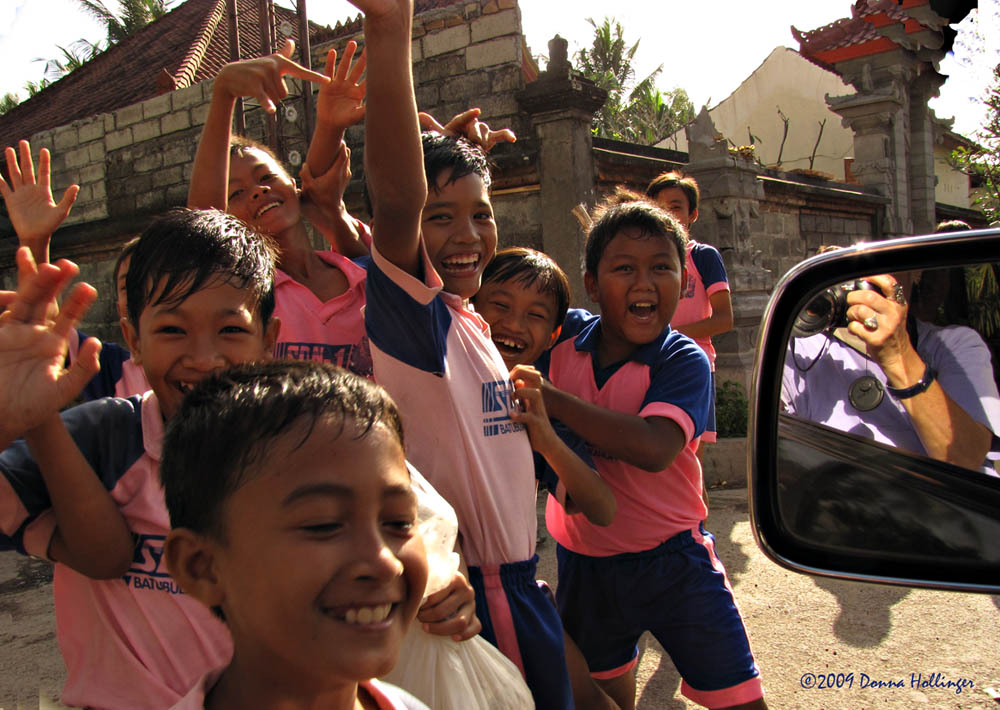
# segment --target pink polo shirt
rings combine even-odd
[[[58,640],[68,675],[61,702],[72,706],[127,710],[161,710],[175,704],[208,669],[229,663],[233,650],[228,630],[205,606],[183,593],[168,574],[163,559],[163,543],[170,527],[158,471],[164,426],[155,394],[148,392],[141,397],[96,400],[67,411],[63,417],[80,450],[107,487],[135,537],[136,545],[132,566],[121,579],[93,580],[57,562],[54,569],[54,596]],[[55,526],[54,514],[47,507],[43,480],[22,440],[0,454],[0,509],[5,501],[16,501],[16,508],[0,515],[0,532],[22,543],[25,552],[45,557]]]
[[[362,313],[365,302],[365,269],[339,254],[330,250],[315,252],[324,262],[342,271],[349,283],[345,292],[325,302],[320,301],[313,292],[279,269],[275,279],[275,316],[282,320],[274,353],[275,357],[329,362],[368,378],[372,377],[372,363]]]
[[[467,563],[479,566],[523,561],[533,558],[536,543],[535,482],[532,453],[525,427],[510,420],[510,375],[492,341],[487,323],[457,296],[443,292],[441,279],[424,253],[424,282],[402,271],[374,250],[367,282],[366,324],[371,342],[376,381],[388,391],[398,405],[403,421],[407,457],[456,510]]]

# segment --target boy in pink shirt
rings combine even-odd
[[[695,340],[707,354],[713,375],[711,406],[708,423],[702,438],[703,443],[716,442],[715,391],[714,377],[716,354],[711,337],[732,330],[734,320],[729,284],[721,254],[714,246],[697,242],[690,237],[690,227],[698,219],[699,189],[695,180],[676,172],[665,172],[653,179],[647,188],[646,195],[668,212],[683,226],[688,235],[685,260],[686,280],[682,290],[682,295],[671,323],[672,327]]]
[[[428,576],[427,562],[417,524],[417,500],[403,454],[401,423],[395,407],[384,391],[366,380],[325,363],[276,361],[233,368],[199,384],[186,399],[165,440],[161,471],[172,528],[164,547],[166,564],[182,589],[226,621],[234,642],[233,660],[208,671],[174,710],[212,708],[322,707],[337,710],[365,708],[426,710],[426,706],[393,686],[374,680],[394,667],[407,629],[413,623]]]
[[[490,176],[484,153],[470,144],[442,135],[420,134],[414,93],[410,52],[410,16],[397,27],[396,45],[377,57],[370,43],[365,146],[366,174],[374,210],[372,262],[368,270],[365,321],[371,345],[376,378],[398,404],[407,434],[407,456],[456,511],[463,551],[476,592],[476,610],[483,623],[483,634],[521,669],[538,707],[554,710],[573,707],[558,615],[535,581],[535,484],[531,449],[524,427],[510,418],[512,388],[505,365],[489,337],[489,327],[467,304],[479,288],[481,273],[496,249],[497,233],[488,191]]]
[[[269,358],[279,323],[272,318],[275,255],[268,243],[239,220],[218,211],[175,211],[152,223],[134,250],[126,281],[129,311],[125,334],[135,361],[143,367],[153,391],[126,399],[104,398],[58,413],[96,372],[99,342],[86,340],[68,372],[62,368],[73,325],[96,295],[91,287],[80,284],[64,302],[57,320],[45,325],[44,316],[49,301],[77,272],[67,261],[35,267],[26,248],[18,250],[19,266],[26,276],[17,299],[0,326],[0,375],[6,383],[0,402],[0,500],[0,545],[55,561],[54,588],[58,639],[68,673],[62,700],[67,705],[126,710],[161,710],[179,700],[205,671],[227,662],[233,649],[227,629],[202,606],[179,590],[162,563],[163,541],[170,528],[158,475],[164,425],[176,412],[185,393],[198,381],[231,364]]]
[[[510,375],[542,389],[546,410],[589,444],[595,467],[614,492],[618,511],[612,524],[603,527],[568,512],[550,497],[546,509],[547,528],[559,544],[558,605],[566,630],[582,651],[594,677],[623,710],[634,709],[637,642],[644,630],[652,632],[670,655],[683,678],[682,694],[709,708],[763,709],[762,689],[745,630],[711,536],[702,526],[707,510],[702,499],[701,468],[695,452],[707,418],[711,380],[707,357],[694,341],[670,327],[684,278],[685,231],[670,215],[639,196],[619,193],[604,206],[591,226],[587,242],[585,282],[588,294],[600,307],[601,316],[571,309],[556,344],[539,363],[552,382],[544,381],[533,368],[515,368]]]

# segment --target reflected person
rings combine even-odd
[[[989,350],[977,332],[965,326],[939,326],[917,319],[910,311],[907,297],[921,272],[873,275],[846,294],[845,326],[824,330],[808,337],[792,337],[784,370],[781,395],[784,412],[946,462],[996,475],[993,462],[1000,458],[1000,405]]]

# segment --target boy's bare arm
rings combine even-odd
[[[50,497],[57,528],[49,547],[49,558],[67,565],[82,574],[97,579],[111,579],[124,575],[132,562],[134,547],[133,538],[117,504],[76,445],[58,414],[52,414],[45,423],[25,433],[25,439],[41,472]]]
[[[69,340],[78,320],[96,299],[96,291],[88,284],[77,284],[66,298],[55,320],[49,320],[47,311],[50,305],[78,273],[77,266],[65,260],[52,264],[35,265],[28,247],[19,247],[16,256],[19,270],[24,276],[13,298],[3,298],[9,305],[0,318],[0,380],[4,385],[0,390],[0,451],[10,445],[14,440],[47,420],[74,399],[99,369],[100,343],[92,337],[82,344],[77,357],[68,370],[64,366]]]
[[[544,403],[541,389],[529,383],[526,378],[530,377],[536,385],[541,382],[541,375],[533,367],[517,366],[511,376],[516,388],[514,397],[521,406],[521,411],[511,411],[512,420],[522,423],[527,427],[532,448],[543,456],[558,476],[567,493],[579,510],[594,524],[604,526],[610,525],[616,513],[616,500],[612,490],[603,479],[559,438],[552,426]]]
[[[366,172],[373,203],[373,240],[380,253],[401,269],[416,276],[420,271],[420,220],[427,193],[420,133],[412,77],[411,50],[412,0],[351,0],[365,15],[365,32],[367,59],[367,104],[365,126],[365,152]]]
[[[20,165],[15,150],[10,146],[4,150],[10,184],[0,176],[0,194],[6,205],[9,217],[19,239],[19,244],[30,248],[36,263],[49,263],[49,245],[51,236],[67,217],[79,191],[79,185],[69,185],[58,203],[54,200],[51,189],[50,154],[46,148],[42,148],[39,154],[38,172],[36,177],[28,141],[22,139],[19,143]]]
[[[710,337],[729,331],[733,328],[734,318],[730,293],[727,289],[712,294],[709,298],[712,309],[712,315],[707,318],[684,325],[675,327],[678,331],[693,338]]]
[[[212,99],[195,158],[188,198],[188,206],[197,209],[213,208],[225,210],[228,202],[229,156],[232,120],[237,97],[256,97],[266,112],[275,113],[277,104],[288,94],[283,77],[287,75],[310,81],[325,83],[329,81],[328,77],[306,69],[289,58],[294,50],[294,43],[287,39],[280,52],[261,58],[230,63],[221,69],[215,80]]]
[[[649,472],[658,472],[667,468],[681,451],[686,443],[683,431],[674,421],[661,417],[642,417],[610,410],[560,390],[539,375],[527,372],[518,365],[511,373],[511,380],[523,377],[533,386],[542,390],[546,409],[551,416],[561,421],[589,443],[606,454]]]

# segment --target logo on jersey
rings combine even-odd
[[[481,392],[482,396],[483,430],[484,436],[489,437],[523,431],[525,426],[511,420],[510,413],[512,409],[517,410],[518,406],[512,397],[514,386],[508,379],[482,383]]]
[[[284,358],[325,362],[341,367],[361,376],[371,378],[373,372],[372,359],[367,337],[363,337],[359,344],[332,345],[321,343],[281,342],[276,345],[274,353],[275,358]]]
[[[132,564],[123,578],[127,586],[137,589],[146,589],[167,592],[173,594],[180,594],[184,593],[170,576],[163,561],[163,544],[166,536],[156,535],[134,534],[135,550]]]

